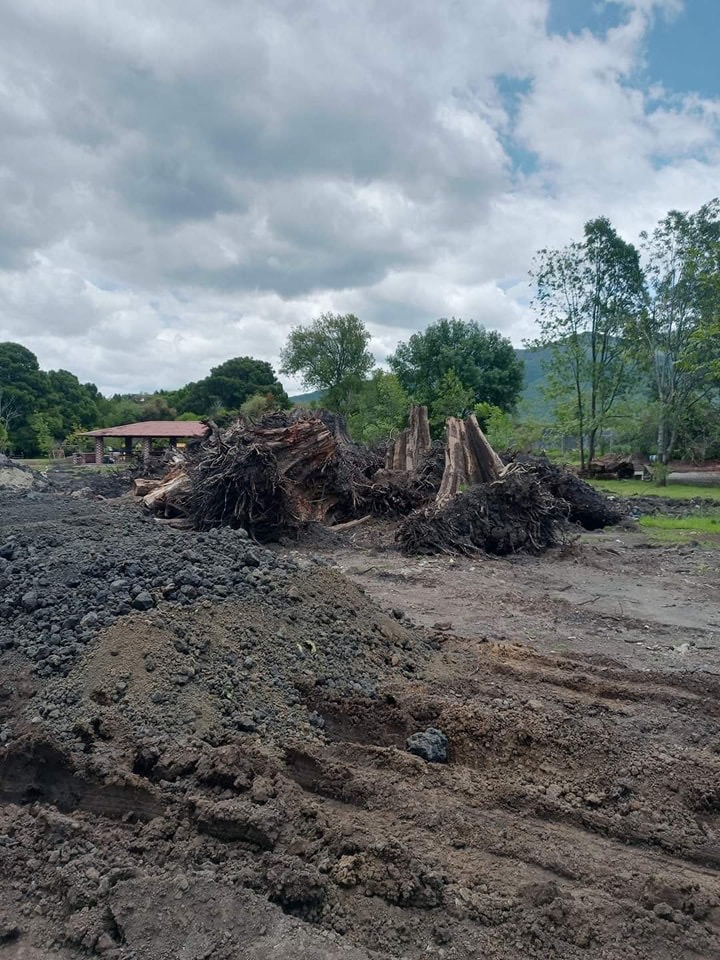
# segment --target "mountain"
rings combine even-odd
[[[294,405],[302,406],[317,400],[321,399],[325,392],[322,390],[316,390],[303,394],[290,396],[290,400]]]
[[[536,412],[542,412],[546,407],[547,403],[542,396],[542,389],[546,381],[546,376],[542,365],[550,359],[550,348],[544,348],[536,351],[525,348],[515,349],[516,356],[524,362],[525,381],[521,401],[528,405],[531,405]]]

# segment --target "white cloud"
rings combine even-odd
[[[289,328],[325,310],[353,311],[368,322],[379,360],[415,330],[440,315],[471,316],[519,341],[532,332],[526,277],[534,251],[578,237],[585,219],[606,213],[631,240],[671,207],[694,208],[715,194],[720,170],[720,100],[668,96],[659,83],[643,87],[644,48],[653,19],[678,12],[676,0],[623,0],[621,24],[600,37],[587,31],[560,37],[546,31],[549,0],[458,0],[451,17],[436,1],[352,3],[348,0],[251,0],[238,6],[221,0],[87,5],[83,0],[26,0],[3,11],[4,43],[0,74],[0,339],[18,339],[37,352],[43,367],[67,367],[109,392],[179,385],[232,355],[248,354],[275,361]]]

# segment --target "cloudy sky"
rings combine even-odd
[[[275,362],[289,329],[326,310],[355,313],[368,323],[379,362],[407,335],[440,316],[472,318],[509,336],[517,345],[534,332],[527,275],[535,250],[575,239],[588,218],[606,214],[629,240],[672,208],[693,209],[720,193],[720,75],[717,70],[719,0],[224,0],[0,0],[0,340],[21,341],[38,355],[43,368],[67,368],[109,393],[179,386],[233,355],[252,355]]]

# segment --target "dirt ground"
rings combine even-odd
[[[12,722],[0,768],[0,959],[59,960],[91,956],[129,959],[367,960],[579,958],[598,960],[720,958],[720,550],[655,545],[637,530],[621,528],[584,536],[561,552],[509,559],[403,558],[392,547],[392,529],[360,527],[353,533],[277,549],[298,567],[288,582],[295,633],[284,655],[286,623],[257,600],[205,602],[188,619],[184,640],[196,652],[195,674],[165,709],[192,713],[188,726],[167,722],[157,692],[172,679],[178,611],[160,603],[151,618],[135,612],[100,633],[66,679],[41,681],[13,649],[2,655],[0,721]],[[212,721],[218,695],[202,686],[204,669],[217,685],[218,657],[238,636],[264,672],[277,670],[284,684],[272,701],[283,723],[224,732]],[[373,630],[354,629],[352,657],[374,663],[372,686],[327,681],[332,663],[320,666],[312,639],[341,637],[333,626],[358,610]],[[448,763],[428,763],[404,749],[407,736],[433,727],[449,738]],[[76,692],[55,717],[37,712],[64,685]],[[248,647],[248,624],[261,634],[273,643]],[[335,565],[344,576],[313,566],[319,558]],[[312,618],[297,617],[312,592]],[[159,668],[147,672],[148,648]]]

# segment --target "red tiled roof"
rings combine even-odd
[[[90,437],[155,438],[190,438],[203,437],[208,429],[204,423],[197,421],[146,421],[99,429],[81,434]]]

